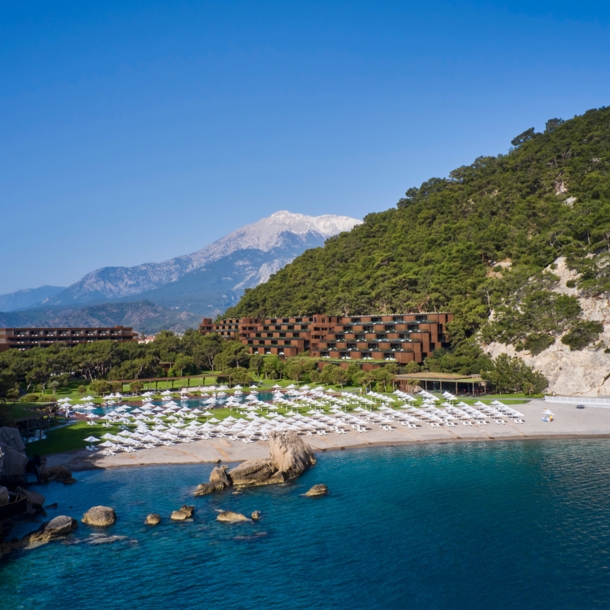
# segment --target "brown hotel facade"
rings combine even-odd
[[[419,313],[369,316],[329,316],[322,314],[308,316],[264,319],[256,318],[225,319],[215,323],[204,317],[199,330],[204,334],[215,332],[227,339],[236,339],[249,346],[251,354],[272,354],[285,357],[295,356],[305,351],[313,358],[388,361],[404,364],[414,361],[420,363],[437,349],[447,346],[446,324],[454,318],[451,313]]]

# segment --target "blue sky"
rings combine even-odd
[[[46,284],[67,285],[96,267],[157,261],[196,250],[234,229],[281,209],[315,215],[329,213],[358,217],[393,206],[408,188],[486,154],[505,153],[513,136],[532,126],[541,130],[549,117],[567,118],[610,103],[610,2],[448,2],[444,1],[306,2],[191,1],[56,2],[4,2],[0,7],[0,194],[1,200],[0,293]]]

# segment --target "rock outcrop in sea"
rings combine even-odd
[[[251,520],[245,516],[245,515],[231,511],[221,511],[217,516],[217,520],[221,522],[230,523],[247,522]]]
[[[172,512],[170,518],[175,521],[184,521],[188,519],[192,518],[194,511],[195,507],[191,505],[184,505],[178,510]]]
[[[22,542],[26,547],[33,547],[42,545],[56,539],[65,537],[77,528],[78,524],[76,520],[68,516],[63,515],[56,517],[49,522],[43,525],[36,531],[25,536]]]
[[[112,508],[103,506],[95,506],[88,510],[83,516],[82,521],[85,524],[97,527],[106,527],[114,524],[116,520],[116,514]]]
[[[309,497],[313,497],[320,496],[328,494],[328,489],[326,485],[322,484],[316,484],[305,493],[305,496]]]
[[[157,525],[160,523],[161,519],[160,515],[153,513],[150,514],[146,516],[145,524],[150,525]]]
[[[247,460],[228,472],[226,466],[214,468],[210,476],[210,482],[199,485],[195,491],[196,496],[204,495],[233,486],[251,486],[283,483],[300,475],[316,463],[312,450],[294,430],[286,432],[274,432],[270,434],[269,446],[270,458]]]

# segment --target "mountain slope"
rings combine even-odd
[[[315,248],[323,245],[323,241],[311,235],[304,241],[290,233],[286,233],[281,247],[266,251],[254,248],[236,251],[200,268],[187,273],[174,282],[168,283],[156,289],[141,293],[137,298],[144,298],[165,307],[198,313],[202,315],[217,316],[229,306],[237,303],[244,290],[265,282],[276,272],[290,262],[307,248]]]
[[[323,248],[307,251],[265,283],[247,292],[240,302],[226,312],[225,316],[306,314],[315,312],[352,313],[447,310],[457,314],[451,329],[454,346],[476,336],[482,345],[493,341],[509,345],[524,354],[562,338],[580,346],[574,338],[589,333],[588,349],[606,349],[593,330],[575,296],[557,294],[553,289],[559,280],[548,267],[563,256],[578,276],[573,285],[580,293],[604,300],[610,291],[610,108],[601,108],[564,122],[552,118],[541,135],[530,129],[515,138],[509,154],[477,158],[473,164],[455,169],[447,179],[434,178],[408,191],[395,209],[365,217],[364,223],[348,233],[329,239]]]
[[[198,316],[184,312],[172,312],[149,301],[140,301],[131,303],[116,303],[84,307],[75,307],[55,308],[4,313],[0,313],[0,327],[40,326],[47,327],[108,327],[120,325],[133,327],[137,331],[147,333],[155,333],[163,329],[180,332],[196,326],[200,320]]]
[[[66,289],[64,287],[46,286],[33,289],[24,289],[11,293],[0,295],[0,311],[7,312],[26,308],[42,303]]]
[[[325,239],[342,231],[347,231],[361,221],[347,217],[328,215],[313,217],[281,211],[267,218],[237,230],[193,254],[180,256],[161,263],[148,263],[134,267],[107,267],[91,272],[62,292],[49,299],[48,305],[59,305],[93,303],[133,297],[175,282],[188,273],[198,270],[236,252],[245,250],[265,252],[275,251],[277,255],[276,262],[271,265],[277,269],[280,261],[290,260],[309,247],[322,245]],[[206,287],[204,282],[199,288],[199,297],[206,297]],[[239,284],[248,283],[246,276],[235,282],[239,292]]]

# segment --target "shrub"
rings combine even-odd
[[[603,331],[603,325],[599,322],[582,320],[576,323],[566,335],[561,339],[562,343],[569,346],[571,351],[575,351],[582,350],[596,340],[601,332]]]
[[[555,337],[542,333],[531,333],[522,344],[522,348],[529,351],[533,355],[537,355],[552,345],[555,341]]]
[[[38,402],[53,402],[55,401],[55,397],[52,395],[41,394],[38,398]]]
[[[38,394],[29,393],[19,398],[20,402],[30,403],[33,402],[38,402],[39,398]]]
[[[139,381],[137,381],[130,384],[130,391],[135,394],[137,394],[141,392],[144,386],[143,382]]]
[[[569,280],[566,282],[566,286],[570,288],[575,288],[577,284],[576,280],[571,279],[573,280]]]
[[[83,397],[88,391],[88,389],[86,385],[79,385],[77,390],[78,394],[82,395]]]
[[[99,395],[107,393],[111,391],[111,384],[104,380],[94,380],[90,385],[90,390],[94,393]]]

